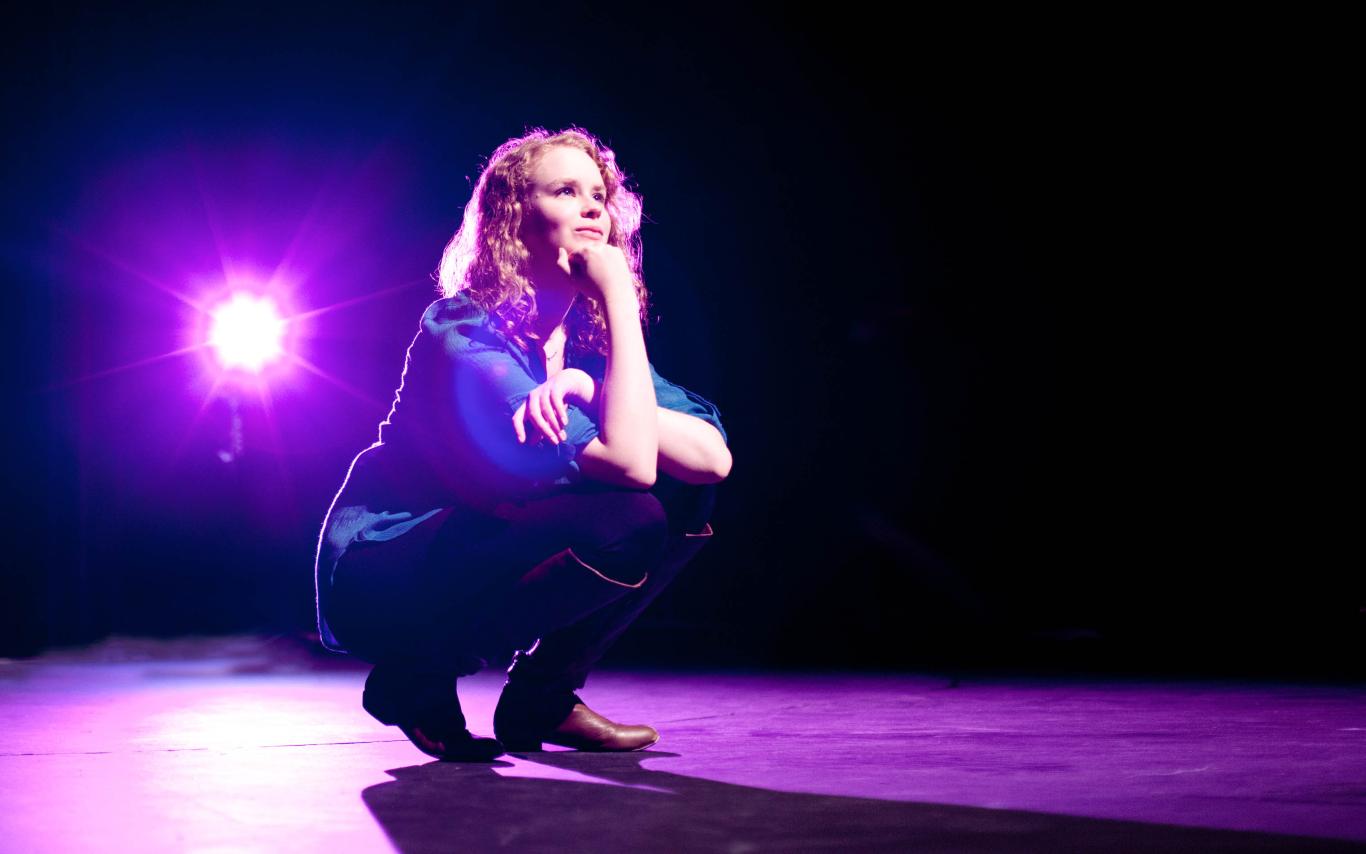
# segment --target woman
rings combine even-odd
[[[317,560],[319,630],[325,646],[373,662],[362,705],[382,723],[398,726],[420,750],[443,759],[489,759],[507,750],[538,750],[544,742],[588,750],[641,750],[659,739],[653,727],[620,725],[590,710],[576,694],[600,656],[710,538],[715,485],[727,476],[732,462],[716,406],[660,377],[648,361],[642,330],[648,296],[640,275],[640,204],[607,148],[581,129],[552,134],[540,129],[506,142],[491,156],[440,265],[443,298],[427,308],[407,355],[402,382],[377,443],[357,455],[323,525]],[[455,692],[455,679],[514,656],[494,717],[495,740],[470,735]]]

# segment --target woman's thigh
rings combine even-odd
[[[501,527],[474,543],[467,542],[464,549],[454,549],[497,577],[519,576],[546,558],[570,548],[579,559],[618,581],[634,582],[643,573],[642,564],[649,562],[663,546],[668,526],[666,511],[657,497],[648,492],[611,489],[564,493],[500,506],[496,514]]]
[[[357,543],[347,549],[337,566],[328,619],[339,639],[350,648],[416,644],[436,627],[462,623],[477,616],[490,596],[506,588],[541,561],[567,548],[603,574],[633,584],[664,547],[669,522],[660,500],[646,491],[598,490],[561,494],[502,505],[493,516],[458,508],[443,511],[395,540]]]

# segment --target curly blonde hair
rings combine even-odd
[[[500,145],[489,158],[475,186],[460,227],[445,248],[437,273],[440,292],[447,298],[467,290],[472,301],[487,313],[497,330],[525,351],[536,337],[530,328],[538,313],[534,287],[528,277],[530,253],[520,236],[523,220],[523,205],[529,200],[533,170],[544,152],[557,145],[578,149],[588,155],[600,170],[607,195],[606,209],[611,225],[608,243],[621,249],[628,263],[639,300],[642,324],[647,317],[648,294],[641,276],[642,249],[639,234],[642,212],[641,198],[626,186],[626,177],[617,164],[613,152],[586,130],[574,126],[553,134],[539,127]],[[608,353],[607,325],[602,305],[580,292],[572,303],[566,319],[566,357]]]

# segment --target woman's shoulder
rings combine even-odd
[[[436,300],[425,309],[422,319],[423,329],[443,328],[460,324],[482,324],[487,322],[487,315],[464,290],[453,296]]]
[[[424,312],[421,323],[422,333],[439,341],[447,353],[453,355],[469,351],[493,348],[501,349],[505,342],[489,323],[488,314],[470,298],[467,292],[462,291],[453,296],[437,300],[430,304]]]

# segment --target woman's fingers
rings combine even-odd
[[[547,421],[555,432],[555,441],[558,442],[567,439],[565,429],[568,420],[563,416],[555,399],[555,393],[548,391],[543,398],[543,411]]]
[[[566,275],[572,275],[568,251],[563,247],[560,246],[556,263]]]
[[[534,389],[517,408],[512,417],[513,424],[519,443],[527,443],[526,421],[528,418],[542,434],[556,444],[568,440],[568,406],[565,399],[567,391],[551,381]]]
[[[533,421],[546,437],[551,439],[554,443],[558,444],[557,432],[553,426],[551,420],[546,417],[543,403],[544,395],[542,389],[538,388],[528,397],[529,403],[527,410]]]
[[[564,432],[564,425],[555,406],[552,393],[547,391],[539,397],[542,417],[548,426],[550,431],[549,437],[557,444],[567,437]]]
[[[570,408],[564,401],[565,389],[556,384],[555,388],[550,389],[549,399],[550,407],[555,413],[555,422],[560,431],[560,439],[569,439],[565,431],[570,425]]]
[[[512,417],[513,426],[518,442],[523,444],[527,443],[527,436],[525,422],[528,417],[540,432],[553,440],[554,431],[542,416],[540,405],[534,400],[534,391],[532,396],[518,406]]]
[[[557,387],[551,394],[552,403],[557,416],[562,439],[567,439],[568,414],[565,399],[566,391]]]

